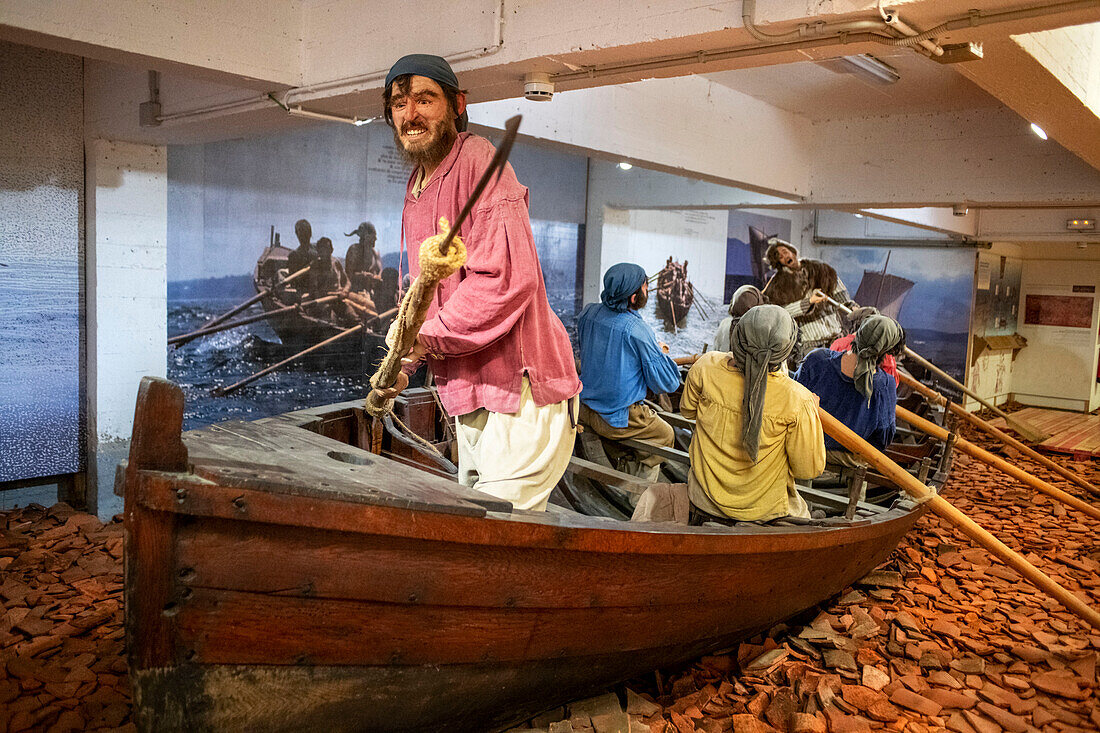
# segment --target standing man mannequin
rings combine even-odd
[[[665,352],[668,347],[659,342],[653,330],[637,313],[647,302],[648,284],[645,269],[633,263],[620,263],[609,268],[605,275],[601,302],[587,305],[578,318],[578,335],[583,389],[581,393],[581,422],[603,438],[613,439],[635,438],[670,448],[674,442],[673,428],[644,403],[647,390],[660,394],[674,392],[680,385],[678,366]],[[629,450],[618,456],[617,468],[652,482],[657,480],[663,460],[660,456]]]
[[[549,306],[529,220],[527,189],[518,182],[511,166],[507,164],[498,178],[491,180],[459,232],[467,248],[466,265],[441,283],[397,384],[382,393],[389,397],[408,385],[408,371],[428,355],[444,409],[456,418],[460,483],[509,501],[518,509],[544,510],[550,493],[567,467],[574,443],[578,394],[581,388],[567,331]],[[396,144],[415,167],[408,182],[402,219],[405,241],[413,246],[438,233],[440,217],[453,224],[496,151],[489,141],[466,132],[465,95],[448,63],[438,56],[415,54],[400,58],[388,72],[383,98],[385,118],[394,131]],[[411,275],[420,274],[416,256],[410,258]]]

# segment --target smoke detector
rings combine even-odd
[[[532,72],[525,75],[524,84],[524,97],[529,100],[534,101],[551,101],[555,89],[548,73],[540,72]]]

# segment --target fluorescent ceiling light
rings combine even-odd
[[[849,66],[852,72],[871,81],[890,84],[897,82],[901,77],[896,69],[868,53],[856,56],[846,56],[841,58],[842,62]]]
[[[621,170],[626,171],[632,169],[632,164],[625,162],[619,162],[618,166]]]
[[[1032,122],[1030,126],[1033,133],[1035,134],[1043,140],[1047,140],[1049,138],[1045,132],[1041,127]]]

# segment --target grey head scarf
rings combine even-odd
[[[896,350],[899,345],[904,343],[904,331],[898,323],[889,317],[881,315],[872,315],[865,318],[860,324],[852,345],[852,350],[857,358],[853,378],[857,391],[866,398],[869,406],[873,392],[873,378],[882,356]]]
[[[749,309],[733,329],[730,352],[737,366],[744,375],[745,385],[742,406],[742,437],[743,447],[753,461],[757,461],[760,428],[767,385],[767,375],[781,366],[795,347],[798,331],[796,324],[788,312],[781,307],[774,305],[761,305]]]

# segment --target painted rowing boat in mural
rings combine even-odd
[[[837,516],[809,526],[690,526],[622,522],[557,506],[546,512],[514,511],[509,503],[462,487],[450,477],[446,460],[425,456],[412,442],[378,432],[358,401],[248,422],[229,422],[181,434],[183,395],[171,382],[147,377],[140,386],[130,458],[119,468],[117,489],[126,497],[126,630],[135,719],[141,730],[499,730],[555,706],[655,668],[680,663],[731,645],[830,597],[884,561],[924,510],[902,500],[886,507],[863,503],[853,522]],[[413,389],[398,399],[395,412],[413,431],[432,440],[442,438],[431,393]],[[571,470],[614,484],[616,471],[579,460]]]
[[[675,330],[684,326],[695,298],[694,287],[687,277],[687,261],[677,262],[670,256],[664,268],[658,273],[654,289],[656,293],[655,313],[663,321],[667,330]]]

